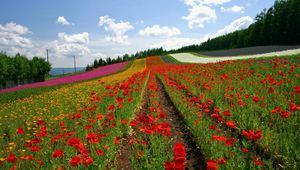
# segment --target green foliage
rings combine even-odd
[[[251,24],[247,29],[237,31],[221,36],[211,39],[209,39],[199,45],[192,45],[169,51],[171,53],[181,52],[200,51],[218,50],[227,49],[247,47],[255,46],[274,45],[300,44],[300,4],[300,0],[276,0],[274,5],[267,10],[265,9],[255,17],[255,23]]]
[[[45,77],[51,69],[51,67],[50,63],[45,61],[44,59],[37,57],[33,57],[33,59],[31,60],[27,59],[25,56],[18,54],[14,57],[9,57],[6,53],[0,52],[0,86],[4,88],[5,88],[8,81],[12,81],[16,84],[23,84],[27,82],[45,81]]]

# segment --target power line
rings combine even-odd
[[[76,57],[74,55],[74,69],[76,73]]]
[[[49,50],[50,49],[46,49],[47,55],[47,62],[49,62],[48,52]]]

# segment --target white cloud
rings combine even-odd
[[[230,0],[184,0],[184,2],[186,5],[193,6],[201,4],[202,5],[219,5],[232,1]]]
[[[237,30],[243,29],[246,28],[254,22],[254,20],[249,16],[245,16],[240,18],[239,18],[235,20],[230,24],[226,26],[222,29],[221,29],[218,31],[217,32],[213,37],[215,37],[226,34],[233,32]]]
[[[89,33],[87,32],[82,32],[84,33],[73,34],[69,35],[65,33],[58,33],[58,39],[60,40],[55,40],[47,44],[45,48],[47,48],[51,50],[52,54],[53,55],[59,58],[64,57],[69,57],[74,55],[79,56],[90,55],[91,52],[87,45],[89,42]]]
[[[144,29],[143,29],[139,31],[139,35],[144,36],[163,36],[170,37],[178,35],[182,34],[181,33],[179,29],[175,27],[169,27],[165,26],[161,27],[160,25],[152,25],[154,26],[150,27],[149,26]]]
[[[90,49],[85,45],[76,43],[67,43],[63,41],[53,40],[55,41],[53,41],[46,45],[48,49],[50,49],[52,55],[59,58],[76,56],[81,56],[86,55],[90,53]]]
[[[244,13],[245,11],[244,12],[245,8],[242,6],[235,5],[229,8],[227,8],[221,7],[221,11],[223,12],[227,12],[240,13]]]
[[[11,34],[25,35],[31,33],[28,28],[21,25],[19,25],[13,22],[9,22],[11,23],[7,23],[7,24],[2,26],[0,23],[0,31],[2,32],[13,33]]]
[[[27,35],[31,33],[31,32],[27,27],[20,25],[17,24],[13,22],[11,22],[4,25],[1,25],[0,23],[0,51],[5,51],[10,54],[14,53],[14,54],[19,52],[28,50],[28,49],[33,47],[33,44],[30,38],[26,37]]]
[[[204,23],[210,23],[216,21],[217,17],[216,15],[216,11],[210,7],[199,4],[200,5],[196,5],[189,9],[189,13],[188,16],[183,16],[182,18],[187,21],[188,21],[188,27],[191,29],[195,27],[204,28]]]
[[[207,40],[208,39],[208,35],[207,35],[200,38],[182,38],[184,37],[178,38],[174,38],[168,39],[158,43],[153,44],[151,47],[154,48],[163,47],[163,48],[168,50],[177,49],[181,47],[190,45],[195,44],[199,44]]]
[[[68,43],[78,43],[87,44],[89,41],[89,34],[90,33],[86,32],[70,35],[65,34],[67,33],[62,32],[60,33],[58,33],[58,35],[59,39]]]
[[[64,16],[59,16],[57,19],[56,23],[58,24],[67,25],[73,25],[75,24],[71,23],[68,21],[67,20]]]
[[[125,34],[130,30],[135,28],[129,23],[131,22],[127,22],[119,21],[121,22],[116,22],[115,19],[111,18],[108,16],[100,16],[98,25],[99,27],[103,27],[105,31],[109,32],[111,34],[106,36],[106,41],[122,44],[129,44],[128,39],[129,37]]]

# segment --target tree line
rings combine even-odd
[[[44,81],[46,76],[49,72],[51,70],[51,66],[49,62],[45,61],[45,59],[34,56],[31,60],[29,59],[25,56],[18,54],[17,54],[13,57],[9,56],[5,53],[4,52],[0,52],[0,84],[2,88],[6,87],[8,82],[12,82],[16,85],[21,84],[23,84],[27,82],[33,82]]]
[[[112,58],[108,57],[105,59],[99,58],[101,59],[95,59],[93,63],[86,66],[86,71],[92,70],[99,67],[112,64],[123,62],[146,57],[148,56],[161,55],[167,54],[167,50],[166,52],[162,47],[160,48],[155,48],[142,51],[139,51],[134,54],[124,54],[123,56],[119,56],[116,58]]]
[[[237,31],[221,36],[208,40],[198,45],[193,45],[187,46],[174,50],[168,51],[172,53],[179,52],[203,51],[229,49],[255,46],[274,45],[300,45],[300,0],[276,0],[273,6],[268,9],[269,10],[265,9],[255,17],[255,22],[246,29],[241,30]]]

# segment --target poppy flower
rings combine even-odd
[[[23,160],[34,160],[35,158],[33,156],[29,155],[25,155],[20,158]]]
[[[295,103],[290,103],[289,106],[290,111],[295,112],[299,110],[299,106]]]
[[[175,166],[173,162],[167,161],[164,163],[165,170],[174,170],[175,168]]]
[[[15,154],[10,154],[6,159],[7,161],[11,163],[15,163],[18,159]]]
[[[23,128],[17,128],[16,132],[17,130],[17,134],[24,134],[25,132]]]
[[[99,155],[103,155],[104,153],[102,150],[98,149],[97,151],[96,149],[96,154]]]
[[[116,102],[119,103],[121,103],[125,100],[121,97],[117,97],[119,98],[116,98]]]
[[[71,166],[78,166],[80,164],[81,160],[82,159],[78,156],[75,156],[71,158],[69,162]]]
[[[111,111],[109,110],[114,110],[115,108],[114,104],[110,105],[107,109],[108,110]]]
[[[246,153],[250,151],[246,148],[243,148],[242,151],[244,153]]]
[[[93,163],[93,159],[89,156],[84,156],[82,159],[82,161],[84,165],[88,165]]]
[[[227,110],[222,113],[226,116],[231,116],[231,112],[228,110]]]
[[[32,146],[31,148],[30,146],[30,150],[33,152],[38,152],[42,150],[43,149],[38,146]]]
[[[53,158],[62,157],[63,155],[63,150],[55,150],[54,152],[53,150],[52,156]]]
[[[226,163],[226,159],[225,158],[221,158],[218,160],[218,164],[225,164]]]
[[[207,170],[217,170],[218,168],[217,164],[215,160],[208,160],[207,163]]]
[[[259,159],[255,159],[254,161],[255,165],[259,166],[263,166],[264,164],[264,162],[263,161]]]
[[[280,114],[281,117],[284,118],[288,118],[290,116],[290,112],[286,111],[282,111]]]
[[[254,102],[259,102],[259,97],[257,96],[253,96],[252,99]]]
[[[231,128],[236,128],[235,122],[233,121],[228,121],[227,120],[226,125]]]

